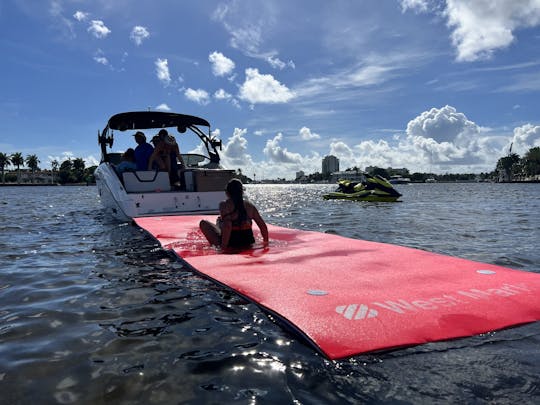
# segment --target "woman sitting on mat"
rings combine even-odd
[[[268,245],[268,230],[266,224],[260,215],[256,207],[248,201],[244,201],[243,196],[243,185],[241,181],[237,179],[231,179],[227,185],[226,190],[227,200],[221,202],[219,206],[220,214],[215,225],[207,220],[200,220],[200,229],[208,241],[213,245],[220,246],[222,249],[248,247],[252,245],[255,241],[252,229],[252,219],[256,223],[259,228],[263,238],[264,247]]]

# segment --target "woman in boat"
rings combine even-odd
[[[185,165],[177,143],[174,137],[168,134],[167,130],[161,129],[158,134],[152,138],[152,143],[154,143],[154,150],[149,160],[148,167],[149,170],[159,170],[168,172],[171,186],[178,188],[182,188],[182,184],[180,176],[180,170],[185,170]]]
[[[231,179],[227,185],[226,190],[227,200],[221,202],[219,206],[220,214],[215,224],[205,220],[200,221],[200,229],[208,241],[213,245],[219,246],[223,249],[248,247],[252,245],[255,241],[252,228],[252,221],[255,221],[260,230],[263,240],[263,245],[267,247],[269,239],[267,225],[260,215],[256,207],[248,201],[243,200],[243,183],[238,179]]]
[[[121,158],[121,162],[115,167],[116,172],[120,175],[124,172],[129,171],[133,171],[137,170],[137,167],[135,161],[135,154],[134,149],[130,148],[129,148],[122,154]]]

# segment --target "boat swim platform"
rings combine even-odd
[[[340,359],[364,353],[391,349],[475,335],[540,320],[540,274],[512,269],[395,245],[347,238],[338,235],[292,229],[269,225],[270,244],[266,249],[260,244],[233,254],[226,254],[209,245],[199,229],[200,219],[215,220],[216,216],[200,216],[135,217],[136,224],[151,234],[166,249],[171,250],[194,270],[215,281],[230,288],[286,322],[303,335],[319,351],[330,359]]]

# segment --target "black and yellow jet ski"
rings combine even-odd
[[[323,195],[323,199],[338,199],[360,201],[387,202],[394,202],[398,200],[401,194],[393,188],[392,184],[390,183],[384,178],[378,175],[373,176],[368,174],[364,174],[365,180],[361,182],[346,180],[338,180],[338,187],[336,191]]]

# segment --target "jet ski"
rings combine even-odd
[[[333,192],[323,195],[323,198],[327,200],[332,199],[352,200],[357,201],[388,202],[394,202],[398,200],[401,194],[393,188],[392,184],[390,183],[384,178],[378,175],[373,176],[368,174],[364,174],[365,180],[361,181],[341,180],[338,181],[338,188]]]

